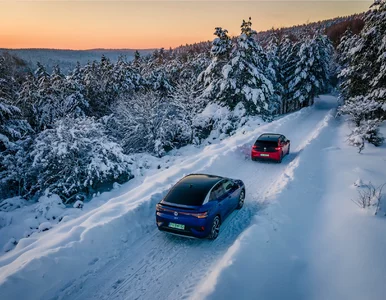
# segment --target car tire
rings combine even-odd
[[[282,162],[283,154],[283,153],[282,151],[279,159],[277,162],[280,163]]]
[[[214,217],[212,224],[210,233],[208,237],[211,240],[215,240],[218,236],[220,231],[221,221],[219,216],[218,215]]]
[[[288,147],[287,155],[290,154],[290,144]]]
[[[245,191],[244,189],[240,192],[238,205],[236,209],[241,209],[243,207],[245,199]]]

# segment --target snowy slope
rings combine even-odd
[[[295,184],[298,179],[297,169],[305,168],[301,175],[307,178],[311,175],[325,183],[326,179],[325,173],[314,173],[314,167],[326,168],[316,155],[312,161],[309,156],[314,153],[313,148],[320,149],[320,136],[333,131],[337,124],[333,118],[337,99],[328,95],[316,100],[316,106],[291,114],[269,124],[242,130],[232,137],[204,148],[200,151],[182,150],[178,163],[139,182],[127,193],[117,197],[77,218],[43,233],[35,241],[25,242],[28,246],[19,247],[0,257],[0,299],[31,299],[83,299],[88,298],[111,299],[178,299],[211,295],[213,283],[227,285],[227,281],[221,282],[223,268],[241,251],[239,245],[244,242],[255,228],[267,229],[276,227],[272,220],[282,221],[280,206],[275,199],[277,195],[297,197],[311,190],[299,188],[304,183],[300,182],[294,194],[280,192]],[[184,175],[193,172],[203,172],[243,179],[246,185],[247,191],[246,204],[242,210],[234,213],[224,223],[219,237],[215,242],[185,239],[158,232],[154,223],[154,206],[175,182]],[[291,138],[292,152],[281,164],[252,162],[246,157],[255,138],[262,132],[280,132]],[[260,238],[254,245],[254,251],[266,247]],[[253,226],[242,234],[256,220],[264,226]],[[300,207],[291,205],[294,214]],[[319,188],[316,193],[322,195],[323,189]]]

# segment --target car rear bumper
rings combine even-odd
[[[178,235],[190,237],[200,238],[204,238],[208,236],[210,232],[210,227],[211,221],[207,218],[203,219],[189,220],[184,220],[184,218],[175,219],[174,217],[160,213],[156,213],[156,223],[159,230]],[[185,229],[181,229],[171,228],[168,224],[173,223],[184,225]]]
[[[275,152],[265,152],[253,151],[252,150],[251,155],[252,160],[272,160],[279,161],[280,159],[280,153],[279,151]]]

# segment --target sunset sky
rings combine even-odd
[[[136,49],[168,47],[174,47],[183,44],[213,39],[214,27],[220,26],[227,29],[231,35],[238,35],[241,21],[251,16],[254,30],[259,30],[305,23],[366,11],[373,1],[217,1],[82,1],[0,1],[0,48],[49,48],[72,49],[113,48],[129,48]]]

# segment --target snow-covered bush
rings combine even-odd
[[[73,204],[73,208],[75,208],[82,209],[84,205],[84,202],[80,200],[78,200]],[[114,185],[115,187],[115,184]]]
[[[12,250],[17,244],[17,242],[15,238],[12,238],[4,245],[3,250],[4,252],[8,252]]]
[[[65,207],[65,206],[62,201],[62,200],[58,195],[54,194],[50,195],[48,191],[49,190],[47,190],[44,195],[40,197],[37,204],[35,208],[35,212],[40,216],[47,220],[57,220],[63,214]]]
[[[369,98],[370,97],[357,96],[349,100],[338,109],[338,115],[348,115],[350,120],[357,126],[361,126],[360,125],[363,120],[375,119],[374,118],[375,113],[381,109],[383,103],[381,103]]]
[[[9,198],[5,200],[0,203],[0,212],[10,212],[25,206],[27,203],[27,202],[19,197],[12,197],[14,198]]]
[[[38,229],[40,233],[41,232],[46,231],[52,228],[52,224],[49,222],[44,222],[40,224]]]
[[[244,125],[247,120],[246,111],[241,102],[236,106],[234,110],[230,110],[228,107],[224,106],[214,103],[207,105],[203,112],[197,115],[194,121],[193,125],[195,129],[195,135],[196,143],[201,143],[205,139],[209,137],[212,139],[222,139],[228,136],[233,134],[240,126]]]
[[[129,98],[120,98],[116,106],[113,107],[113,115],[104,120],[112,135],[118,139],[126,153],[148,152],[162,157],[167,151],[187,144],[191,142],[193,138],[192,123],[193,117],[200,108],[200,102],[195,102],[196,98],[193,90],[184,84],[177,86],[179,89],[172,93],[170,98],[163,97],[159,92],[148,91],[138,93]]]
[[[358,198],[354,199],[352,199],[353,202],[361,208],[366,209],[364,208],[373,209],[375,216],[379,211],[381,206],[382,192],[383,188],[386,184],[386,183],[376,187],[370,182],[368,184],[364,185],[362,185],[362,187],[358,189]]]
[[[115,181],[122,182],[128,180],[131,176],[130,167],[132,162],[127,156],[123,154],[122,149],[117,143],[108,138],[105,132],[104,126],[91,118],[84,118],[74,119],[69,118],[59,121],[55,124],[55,128],[42,131],[36,138],[32,147],[32,151],[30,155],[32,160],[31,172],[35,178],[35,182],[31,186],[31,194],[40,194],[47,189],[52,193],[60,195],[66,202],[75,201],[79,196],[84,197],[93,193],[96,189],[104,187],[109,188]]]
[[[355,127],[348,137],[349,144],[353,146],[358,147],[358,152],[361,153],[365,146],[365,140],[372,144],[376,146],[381,146],[385,138],[380,135],[379,129],[379,125],[381,121],[377,119],[373,120],[369,120],[360,122],[362,123],[357,127]]]

